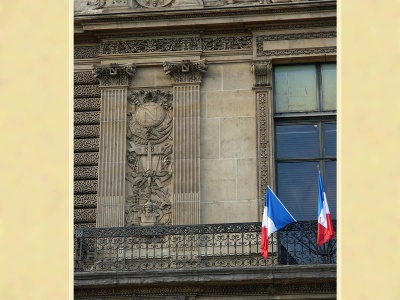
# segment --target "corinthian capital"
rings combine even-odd
[[[136,72],[136,65],[132,63],[130,64],[120,64],[98,65],[93,65],[92,70],[92,74],[94,78],[98,79],[100,83],[100,87],[113,86],[120,86],[129,85],[133,77]]]
[[[196,83],[194,82],[200,83],[202,79],[203,74],[207,72],[207,62],[204,58],[204,60],[194,61],[187,60],[183,60],[179,62],[164,62],[163,66],[166,74],[171,76],[172,83]]]

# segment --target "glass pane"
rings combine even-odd
[[[318,124],[297,124],[295,125],[276,125],[276,156],[278,159],[287,158],[312,158],[319,157],[319,151]]]
[[[329,162],[325,162],[325,182],[326,182],[325,186],[325,190],[330,211],[332,220],[337,218],[337,208],[336,204],[337,200],[337,186],[336,173],[337,175],[336,168],[336,161],[327,161]]]
[[[275,77],[274,87],[275,93],[275,109],[276,113],[299,112],[318,111],[316,78],[316,70],[315,65],[293,65],[289,66],[277,66],[274,73]]]
[[[337,109],[336,102],[336,64],[324,64],[321,66],[322,78],[322,89],[323,109],[324,111],[331,110],[335,110]]]
[[[317,166],[318,162],[287,162],[283,163],[277,163],[277,195],[281,201],[296,220],[316,220],[318,212],[318,171]]]
[[[337,136],[336,123],[327,123],[323,125],[324,140],[324,144],[323,155],[326,156],[331,156],[336,157],[336,146]]]

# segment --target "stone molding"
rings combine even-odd
[[[298,13],[323,12],[326,11],[336,11],[336,4],[332,6],[332,3],[337,1],[327,1],[330,3],[313,3],[303,7],[297,6],[288,6],[284,8],[274,8],[269,5],[265,6],[258,6],[256,10],[239,10],[238,7],[229,7],[227,10],[219,11],[200,12],[198,11],[191,13],[179,11],[174,11],[170,14],[161,14],[155,15],[149,14],[140,16],[140,15],[133,17],[112,17],[98,18],[90,16],[75,17],[76,23],[81,22],[85,24],[103,23],[147,21],[158,20],[177,20],[182,19],[183,16],[188,19],[193,18],[212,18],[210,17],[219,18],[224,17],[245,16],[268,15]],[[230,8],[235,8],[231,10]]]
[[[108,65],[93,65],[92,69],[92,73],[93,77],[97,79],[100,83],[100,87],[119,86],[127,86],[131,83],[132,78],[136,72],[136,65],[132,63],[130,64],[117,64],[113,63]]]
[[[183,60],[179,62],[164,62],[163,65],[165,73],[170,76],[173,84],[180,83],[200,83],[202,79],[202,75],[207,71],[207,61],[205,59],[196,61]]]
[[[254,73],[255,77],[255,82],[254,87],[269,86],[271,86],[272,82],[272,64],[270,60],[265,60],[267,61],[257,61],[253,62],[252,67],[252,72]]]

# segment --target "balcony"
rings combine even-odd
[[[336,264],[336,240],[332,240],[321,247],[316,247],[316,221],[299,222],[301,230],[293,223],[279,231],[269,239],[269,259],[262,258],[259,251],[260,247],[261,223],[214,224],[142,227],[104,228],[76,229],[75,234],[74,244],[75,262],[75,272],[128,271],[169,270],[212,268],[248,267],[261,266],[294,265]]]

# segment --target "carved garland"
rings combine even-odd
[[[142,90],[133,92],[128,96],[129,106],[128,110],[127,141],[127,165],[128,163],[126,178],[128,187],[125,216],[127,226],[138,225],[162,225],[171,224],[171,204],[169,188],[171,184],[172,170],[172,159],[171,155],[173,151],[172,140],[172,94],[168,91],[153,90],[147,91]]]

